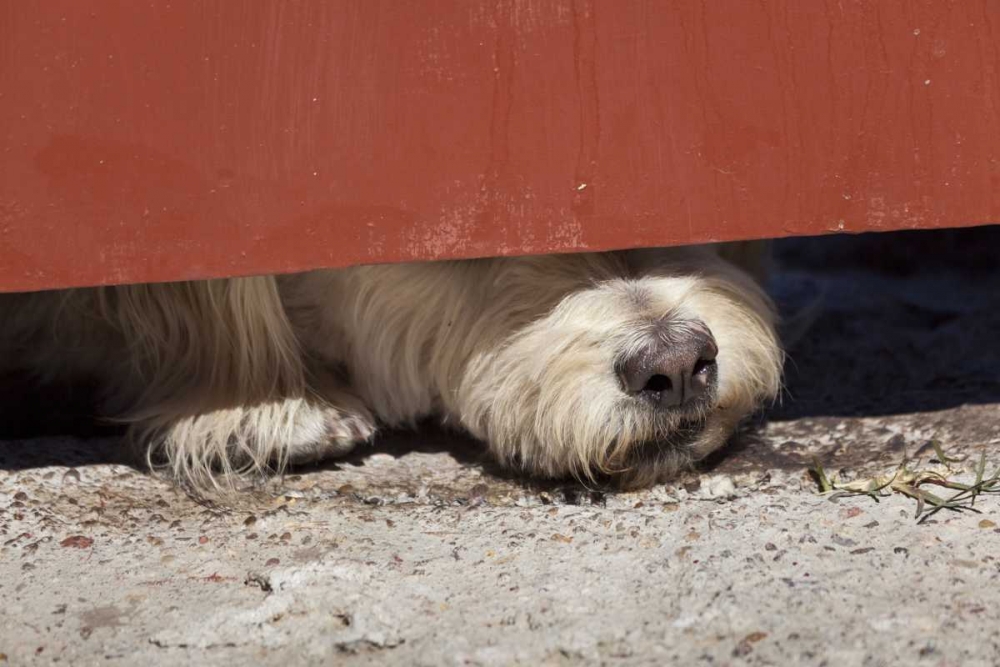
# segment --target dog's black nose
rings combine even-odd
[[[685,322],[662,327],[651,336],[650,341],[622,359],[617,367],[625,392],[651,401],[656,406],[666,408],[692,407],[710,401],[715,393],[717,381],[717,369],[716,358],[718,350],[715,340],[708,328],[702,324]]]

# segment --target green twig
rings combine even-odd
[[[917,503],[915,517],[921,523],[942,510],[981,512],[974,505],[981,494],[1000,493],[1000,467],[991,477],[985,477],[986,463],[986,453],[983,449],[975,470],[975,480],[971,485],[951,480],[936,470],[909,470],[905,458],[894,474],[847,482],[840,482],[829,477],[820,463],[816,459],[810,471],[819,484],[820,492],[827,495],[832,500],[844,497],[867,496],[878,502],[880,497],[896,492],[914,499]],[[937,441],[931,441],[939,461],[952,471],[950,464],[963,461],[967,459],[947,456]],[[948,498],[943,498],[921,488],[925,483],[957,491]]]

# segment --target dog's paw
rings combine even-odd
[[[285,457],[288,464],[299,465],[315,463],[324,459],[340,457],[349,453],[357,445],[371,439],[376,429],[375,422],[369,411],[360,404],[337,407],[325,404],[310,404],[299,409],[294,416],[292,435],[288,442]]]

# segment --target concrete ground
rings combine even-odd
[[[784,266],[773,290],[789,314],[814,305],[812,327],[792,346],[785,400],[695,475],[640,493],[601,493],[569,484],[540,485],[499,475],[482,461],[476,443],[429,428],[418,434],[390,434],[365,453],[323,469],[295,471],[280,491],[252,495],[228,510],[197,504],[168,485],[121,463],[114,437],[31,436],[10,408],[3,420],[18,425],[0,446],[0,664],[417,664],[994,665],[1000,663],[1000,494],[977,502],[981,514],[942,512],[919,524],[911,498],[822,498],[807,470],[814,458],[847,479],[885,472],[908,456],[915,466],[932,465],[934,439],[953,455],[966,455],[964,478],[984,448],[994,468],[1000,463],[1000,318],[1000,232],[992,230],[785,242],[779,247]]]

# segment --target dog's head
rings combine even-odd
[[[596,272],[595,279],[561,286],[536,285],[536,298],[525,292],[519,298],[529,301],[557,293],[536,318],[525,318],[503,344],[469,363],[462,393],[471,398],[463,421],[487,441],[500,459],[534,473],[552,476],[572,475],[584,479],[610,475],[626,488],[654,483],[724,444],[740,421],[779,391],[782,356],[775,334],[773,308],[751,277],[710,253],[687,251],[643,251],[616,256],[614,269]]]

